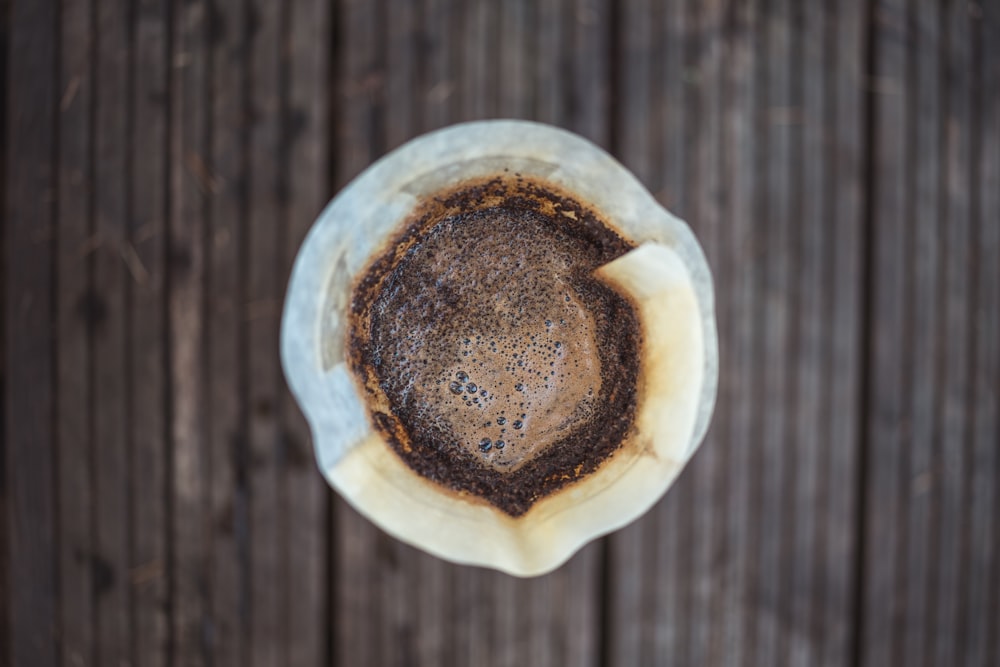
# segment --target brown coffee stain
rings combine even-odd
[[[641,346],[639,324],[630,300],[593,275],[594,270],[635,247],[592,210],[552,184],[510,173],[459,184],[425,199],[361,277],[353,292],[347,338],[348,358],[368,404],[374,427],[412,471],[461,495],[478,497],[514,517],[523,514],[538,500],[593,472],[626,441],[633,428]]]

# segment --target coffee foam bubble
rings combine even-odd
[[[572,244],[572,239],[545,229],[533,214],[517,210],[493,209],[447,219],[431,232],[400,268],[378,304],[380,322],[375,337],[384,355],[399,369],[396,377],[387,378],[387,392],[435,425],[441,434],[497,470],[513,470],[587,421],[601,387],[601,369],[594,319],[569,278],[572,266],[568,251],[558,248]]]
[[[543,480],[568,479],[599,462],[587,459],[588,449],[606,457],[610,438],[631,422],[631,400],[614,388],[634,381],[636,324],[627,304],[592,276],[593,270],[629,248],[606,228],[583,229],[575,215],[562,217],[550,207],[528,206],[521,198],[481,197],[471,210],[448,208],[431,226],[415,231],[406,242],[397,243],[380,276],[368,286],[371,304],[354,304],[364,318],[361,367],[366,368],[369,389],[384,396],[399,427],[387,430],[404,459],[425,476],[478,493],[498,495],[495,478],[476,474],[468,465],[503,476],[525,472],[539,489],[522,488],[511,514],[521,512],[539,492]],[[540,457],[548,461],[543,469],[530,465]],[[621,338],[612,334],[615,318],[622,331]]]

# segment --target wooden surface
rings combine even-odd
[[[338,0],[6,0],[0,4],[3,54],[3,427],[0,492],[0,665],[609,665],[998,665],[1000,656],[1000,3],[988,1],[602,0]],[[314,466],[307,428],[284,384],[277,358],[278,315],[293,254],[325,201],[372,161],[413,136],[457,121],[494,117],[530,118],[566,127],[610,150],[671,210],[688,220],[705,247],[716,280],[721,367],[718,407],[706,442],[668,495],[640,521],[587,547],[551,575],[529,580],[444,563],[385,536],[328,490]]]

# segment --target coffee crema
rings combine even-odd
[[[363,274],[353,292],[348,330],[348,358],[369,406],[375,428],[409,468],[425,478],[465,496],[475,496],[516,518],[540,499],[593,472],[620,447],[633,428],[641,346],[640,327],[631,301],[594,276],[592,272],[635,247],[571,195],[542,180],[506,173],[493,178],[468,181],[432,195],[418,205],[402,229]]]

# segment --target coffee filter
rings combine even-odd
[[[588,541],[626,525],[648,510],[665,492],[705,436],[714,404],[719,370],[711,275],[703,253],[688,225],[664,210],[630,172],[599,147],[569,132],[528,121],[495,120],[456,125],[416,138],[376,162],[341,191],[318,217],[298,253],[286,297],[281,330],[281,356],[287,380],[310,425],[318,464],[330,484],[357,510],[393,536],[449,561],[491,567],[518,576],[540,575],[557,567]],[[523,514],[514,518],[475,496],[459,493],[427,480],[409,468],[374,429],[360,389],[344,355],[353,285],[424,197],[463,180],[500,174],[505,170],[536,178],[568,192],[639,247],[598,269],[597,276],[634,302],[643,340],[634,429],[619,449],[592,473],[542,498]]]

